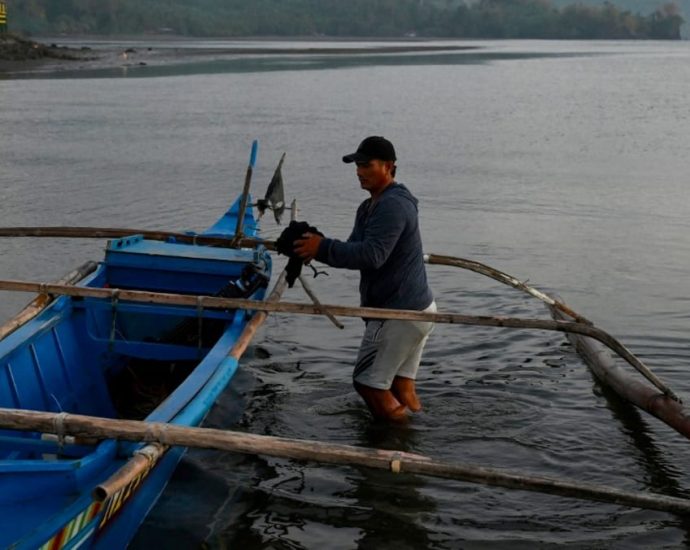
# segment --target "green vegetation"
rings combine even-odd
[[[7,0],[9,25],[12,30],[38,34],[70,33],[113,34],[169,33],[196,36],[270,36],[389,37],[412,36],[472,38],[570,38],[574,39],[609,38],[678,39],[683,21],[678,5],[674,3],[661,5],[647,15],[626,11],[607,1],[599,5],[555,3],[551,0],[477,0],[465,3],[454,0],[138,0]]]

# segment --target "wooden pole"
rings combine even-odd
[[[298,278],[305,292],[309,297],[322,314],[324,314],[333,324],[335,326],[340,329],[344,329],[344,325],[338,321],[336,317],[332,314],[330,310],[324,306],[316,295],[312,290],[310,285],[304,276],[300,274]]]
[[[609,385],[620,395],[668,424],[686,437],[690,437],[690,421],[683,410],[678,397],[667,387],[640,361],[615,339],[603,331],[591,327],[592,322],[575,312],[567,305],[531,287],[511,276],[480,263],[464,259],[438,255],[427,255],[424,260],[430,264],[454,266],[474,271],[524,291],[546,303],[553,308],[575,319],[580,323],[558,321],[556,326],[545,326],[542,321],[501,318],[484,318],[443,314],[421,314],[426,316],[439,315],[441,317],[421,319],[441,322],[555,330],[578,336],[574,338],[578,349],[593,368],[598,378]],[[174,239],[180,242],[210,246],[233,247],[231,240],[217,237],[194,236],[170,232],[116,228],[69,227],[17,227],[13,228],[0,228],[0,237],[57,237],[80,238],[114,238],[135,234],[143,234],[145,238],[156,240]],[[603,343],[621,356],[664,393],[659,394],[627,376],[619,367],[606,364],[595,345],[581,336],[588,336]],[[396,312],[401,316],[391,316],[384,310],[367,311],[363,308],[347,308],[349,312],[339,314],[385,318],[398,318],[419,319],[419,312]],[[7,288],[7,290],[21,290],[42,292],[38,299],[42,302],[49,286],[30,282],[31,288]],[[245,238],[240,241],[240,246],[255,246],[260,243],[270,250],[275,248],[274,242]],[[301,308],[293,313],[317,314],[301,304],[280,304],[280,306],[293,306]],[[8,326],[19,318],[24,312],[0,329],[0,338],[7,335]],[[599,334],[590,333],[576,324],[587,325]],[[40,302],[30,304],[27,310],[41,308]],[[293,218],[296,207],[293,200]]]
[[[152,442],[147,445],[135,451],[130,459],[104,482],[94,488],[92,495],[95,500],[103,502],[129,484],[135,479],[151,468],[163,455],[169,449],[169,445],[164,445],[158,442]]]
[[[93,494],[97,500],[103,501],[127,485],[139,475],[156,463],[169,447],[161,442],[154,442],[134,452],[133,456],[117,471],[106,480],[95,488]],[[227,355],[239,360],[259,328],[268,316],[265,311],[257,311],[252,317]],[[271,302],[277,302],[287,287],[286,273],[284,270],[280,275],[266,301]]]
[[[49,305],[55,299],[52,295],[41,293],[16,315],[1,326],[0,327],[0,339],[4,338],[35,317]],[[98,264],[92,261],[88,261],[58,280],[55,284],[62,284],[73,285],[95,270]]]
[[[167,241],[171,239],[180,243],[229,248],[234,247],[232,238],[200,235],[191,235],[184,233],[133,228],[68,227],[64,226],[37,226],[35,227],[10,227],[0,228],[0,237],[55,238],[84,238],[113,239],[138,234],[149,240]],[[238,241],[240,246],[252,247],[263,244],[268,250],[275,250],[275,243],[271,241],[266,241],[256,238],[244,237]]]
[[[166,240],[170,238],[185,242],[214,246],[231,247],[235,246],[230,240],[216,237],[193,236],[177,233],[129,229],[116,229],[85,227],[17,227],[13,228],[0,228],[0,237],[39,237],[112,238],[135,234],[142,234],[147,238],[154,240]],[[529,286],[515,278],[479,262],[441,255],[429,254],[424,258],[429,264],[453,266],[471,270],[528,293],[585,325],[593,326],[591,321],[574,311],[567,305]],[[622,357],[666,395],[680,402],[678,396],[672,391],[637,358],[619,342],[603,331],[596,329],[605,336],[605,341],[591,334],[590,336],[599,340]],[[239,246],[255,246],[262,243],[269,250],[275,250],[275,242],[257,239],[244,238],[239,241]],[[559,330],[563,332],[578,332],[563,325],[558,328],[522,324],[512,328],[534,328],[546,330]],[[345,315],[334,311],[332,306],[328,306],[331,314]],[[449,322],[436,319],[425,318],[420,320],[434,320],[434,322]],[[466,324],[489,324],[467,322]],[[401,317],[378,317],[382,318],[403,318]],[[509,326],[493,324],[490,326]]]
[[[232,240],[219,237],[191,236],[186,234],[170,232],[120,228],[72,227],[8,227],[0,229],[0,237],[55,237],[78,238],[120,238],[128,235],[141,234],[147,239],[156,240],[166,240],[173,237],[178,242],[192,243],[222,247],[233,247]],[[575,311],[566,304],[530,286],[516,278],[480,262],[461,258],[435,254],[425,254],[425,262],[431,265],[442,265],[456,267],[469,270],[486,276],[527,293],[566,314],[575,320],[582,323],[592,325],[591,321]],[[262,243],[268,250],[275,250],[275,243],[271,241],[263,241],[259,239],[243,238],[239,241],[239,246],[255,246]],[[297,209],[293,200],[293,212]]]
[[[297,205],[296,199],[293,199],[291,203],[291,208],[290,206],[291,214],[291,221],[297,220],[296,219],[298,210]]]
[[[254,140],[252,144],[250,159],[247,169],[244,184],[237,221],[233,242],[239,242],[243,235],[243,228],[244,218],[249,198],[250,187],[252,175],[256,162],[258,147],[258,141]]]
[[[500,317],[474,316],[451,313],[427,313],[419,311],[361,307],[353,307],[323,304],[334,316],[423,321],[446,324],[456,324],[545,330],[581,334],[598,340],[617,353],[660,390],[665,394],[676,400],[680,401],[674,392],[669,388],[620,342],[612,336],[597,327],[575,322]],[[107,289],[7,280],[0,280],[0,290],[20,291],[70,295],[76,297],[88,297],[110,299],[116,297],[121,301],[130,301],[174,305],[184,305],[197,307],[201,298],[204,307],[218,309],[236,308],[259,311],[318,315],[322,313],[319,307],[313,305],[287,302],[265,302],[253,300],[207,296],[184,295],[119,289]]]
[[[539,477],[465,464],[439,461],[420,455],[396,451],[375,449],[323,442],[258,435],[215,429],[186,427],[169,424],[99,418],[62,413],[58,415],[52,413],[11,409],[0,409],[0,428],[54,433],[59,424],[62,435],[151,442],[167,447],[176,446],[203,448],[345,465],[357,465],[392,471],[418,474],[506,488],[539,492],[567,497],[591,500],[681,514],[690,514],[690,500],[651,493],[625,491],[609,487],[545,477]]]
[[[590,325],[594,325],[591,321],[574,311],[566,304],[532,287],[512,276],[479,262],[456,257],[446,256],[435,254],[428,254],[424,256],[425,262],[431,265],[443,265],[457,267],[470,270],[487,276],[514,288],[521,290],[544,302],[550,306],[559,310],[566,314],[578,322]]]
[[[257,310],[241,335],[237,340],[230,351],[229,355],[239,360],[242,355],[253,338],[257,330],[264,322],[268,316],[268,310],[256,308]],[[267,299],[263,302],[256,302],[260,304],[267,305],[278,303],[287,286],[286,276],[286,272],[282,271],[273,289]]]

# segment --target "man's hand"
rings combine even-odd
[[[307,232],[302,235],[303,239],[296,239],[294,242],[294,251],[307,263],[314,259],[318,251],[321,242],[324,238],[319,235]]]

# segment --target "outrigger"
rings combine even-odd
[[[624,491],[604,486],[532,476],[463,464],[442,462],[416,454],[199,428],[214,402],[231,381],[243,352],[269,312],[281,313],[336,316],[428,320],[437,322],[566,332],[600,381],[624,398],[661,419],[686,437],[690,437],[690,422],[678,397],[620,342],[562,302],[509,275],[478,262],[431,254],[426,263],[470,269],[530,294],[548,305],[556,320],[473,316],[454,313],[429,313],[321,304],[307,288],[314,304],[281,302],[286,283],[283,271],[267,298],[274,243],[262,239],[249,199],[249,186],[256,159],[255,141],[242,193],[215,225],[198,234],[116,228],[56,227],[0,228],[0,237],[109,238],[104,260],[97,264],[90,262],[55,283],[0,280],[0,290],[31,292],[39,294],[26,309],[0,328],[0,546],[15,548],[125,548],[165,487],[187,446],[341,464],[356,464],[399,472],[409,472],[690,515],[690,500],[658,494]],[[260,208],[282,208],[282,176],[280,190],[260,203]],[[645,378],[633,377],[611,357],[612,349]],[[280,176],[282,157],[273,182]]]

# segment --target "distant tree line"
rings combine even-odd
[[[114,34],[169,33],[196,36],[223,36],[230,37],[263,36],[397,37],[406,36],[472,38],[557,38],[580,39],[679,39],[683,19],[676,3],[663,4],[647,15],[624,10],[609,2],[596,6],[577,3],[559,7],[550,0],[477,0],[467,3],[450,0],[140,0],[7,0],[9,24],[11,30],[36,34],[69,33]]]

